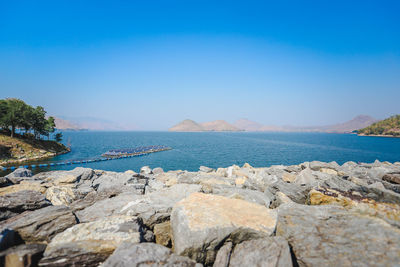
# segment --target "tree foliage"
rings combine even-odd
[[[50,117],[46,118],[46,112],[42,106],[33,107],[27,104],[23,101],[19,99],[13,98],[8,98],[6,99],[0,99],[0,127],[5,130],[9,131],[12,138],[15,134],[17,129],[19,129],[28,133],[32,131],[35,138],[40,139],[41,136],[46,136],[49,138],[50,134],[54,132],[56,127],[54,117]]]

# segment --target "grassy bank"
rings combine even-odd
[[[4,134],[0,134],[0,165],[7,165],[14,164],[27,161],[38,160],[55,156],[61,154],[67,153],[71,150],[64,145],[55,141],[49,140],[39,140],[31,138],[24,138],[18,135],[15,137],[11,137]]]

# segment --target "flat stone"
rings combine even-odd
[[[157,244],[151,243],[146,243],[136,244],[125,242],[121,246],[117,248],[111,256],[102,264],[102,267],[128,267],[151,266],[172,266],[199,267],[203,265],[198,264],[194,261],[186,257],[179,256],[173,253],[167,248]]]
[[[0,196],[2,196],[13,193],[29,190],[30,191],[36,191],[44,194],[47,188],[40,184],[41,183],[35,182],[22,181],[18,184],[17,184],[5,187],[1,187],[0,190]]]
[[[331,163],[316,161],[311,161],[313,162],[309,162],[309,168],[314,171],[321,171],[321,169],[329,169],[336,170],[341,167],[335,162],[329,162]]]
[[[199,171],[207,173],[213,172],[214,170],[214,169],[204,166],[200,166],[199,169]]]
[[[77,222],[75,216],[69,208],[64,206],[49,206],[33,211],[27,211],[0,223],[0,229],[11,229],[18,233],[19,235],[24,241],[32,243],[36,242],[39,243],[48,243],[57,234],[76,224]]]
[[[187,256],[206,265],[210,265],[214,262],[218,247],[222,245],[223,241],[236,231],[236,239],[250,234],[241,234],[240,232],[247,232],[251,233],[255,236],[269,236],[274,232],[275,228],[277,215],[275,210],[271,210],[263,206],[237,199],[230,199],[225,197],[200,193],[193,193],[187,198],[177,203],[174,207],[171,216],[171,223],[173,238],[174,249],[176,253]]]
[[[342,207],[329,205],[319,206],[310,206],[293,203],[281,205],[278,209],[278,221],[276,231],[276,236],[283,236],[289,243],[297,260],[298,266],[397,266],[400,253],[400,231],[396,228],[391,226],[383,220],[348,211]]]
[[[99,259],[106,259],[122,242],[127,241],[134,243],[142,242],[143,230],[140,221],[130,216],[112,216],[105,219],[87,223],[78,224],[55,236],[47,247],[41,265],[46,265],[57,264],[57,262],[63,262],[66,266],[76,264],[78,260],[77,255],[87,254],[92,256],[86,260],[86,264],[97,264]],[[98,254],[98,260],[93,256]],[[75,247],[71,254],[71,247]]]
[[[111,198],[102,199],[104,200],[95,201],[90,205],[80,210],[77,210],[75,213],[78,218],[80,222],[84,223],[85,222],[89,222],[97,220],[102,219],[109,216],[120,214],[121,209],[126,205],[135,201],[139,201],[143,197],[141,196],[128,193],[123,193]]]
[[[93,188],[95,188],[98,192],[102,191],[107,190],[110,188],[116,187],[125,187],[129,185],[129,184],[136,183],[138,182],[136,177],[135,174],[125,173],[110,172],[106,172],[100,176],[93,181],[92,184]]]
[[[39,173],[32,177],[35,179],[40,180],[44,182],[53,184],[54,185],[59,185],[77,183],[83,182],[83,181],[92,179],[95,175],[95,173],[92,169],[88,168],[78,167],[74,169],[69,171],[55,171]]]
[[[0,197],[0,221],[5,220],[12,217],[25,211],[39,209],[51,205],[51,203],[46,199],[44,195],[36,191],[28,190],[18,192],[4,195]]]

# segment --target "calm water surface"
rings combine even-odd
[[[78,166],[84,166],[96,169],[115,171],[138,170],[145,165],[152,167],[161,167],[165,170],[175,170],[179,169],[194,171],[198,170],[199,166],[203,165],[215,168],[220,167],[225,167],[235,164],[241,165],[247,162],[257,167],[281,164],[287,165],[316,160],[329,162],[335,161],[341,164],[347,161],[366,162],[372,162],[376,160],[393,162],[400,161],[400,138],[366,137],[360,137],[356,135],[348,134],[300,133],[250,133],[238,132],[228,133],[216,132],[194,133],[156,132],[92,132],[63,132],[64,138],[63,143],[70,143],[72,152],[41,162],[56,162],[68,160],[88,159],[97,157],[109,149],[126,148],[153,145],[165,145],[174,148],[169,151],[154,153],[146,156],[77,165],[58,166],[34,169],[34,172],[62,169],[72,169]]]

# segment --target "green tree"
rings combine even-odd
[[[62,140],[63,135],[62,134],[61,132],[57,133],[56,132],[55,139],[56,142],[61,142]]]
[[[11,137],[14,137],[15,133],[15,129],[18,127],[23,127],[24,121],[24,114],[28,106],[25,102],[19,99],[11,98],[5,100],[6,104],[6,114],[3,116],[2,121],[5,127],[9,128],[10,126],[11,130]]]
[[[8,126],[6,122],[5,118],[8,112],[8,106],[6,100],[1,99],[0,102],[0,127],[4,128],[8,128]]]
[[[40,135],[46,135],[46,125],[47,121],[45,117],[46,113],[46,112],[43,107],[39,106],[38,106],[33,110],[33,114],[32,119],[33,119],[32,124],[32,128],[34,132],[35,138],[39,139],[40,137]]]
[[[47,120],[45,124],[45,127],[43,135],[47,136],[49,139],[50,133],[53,133],[55,130],[56,124],[55,126],[55,121],[54,117],[50,116]]]
[[[23,120],[21,126],[25,131],[25,133],[29,132],[32,129],[34,120],[34,115],[35,110],[32,106],[28,105],[27,106],[23,112]]]

